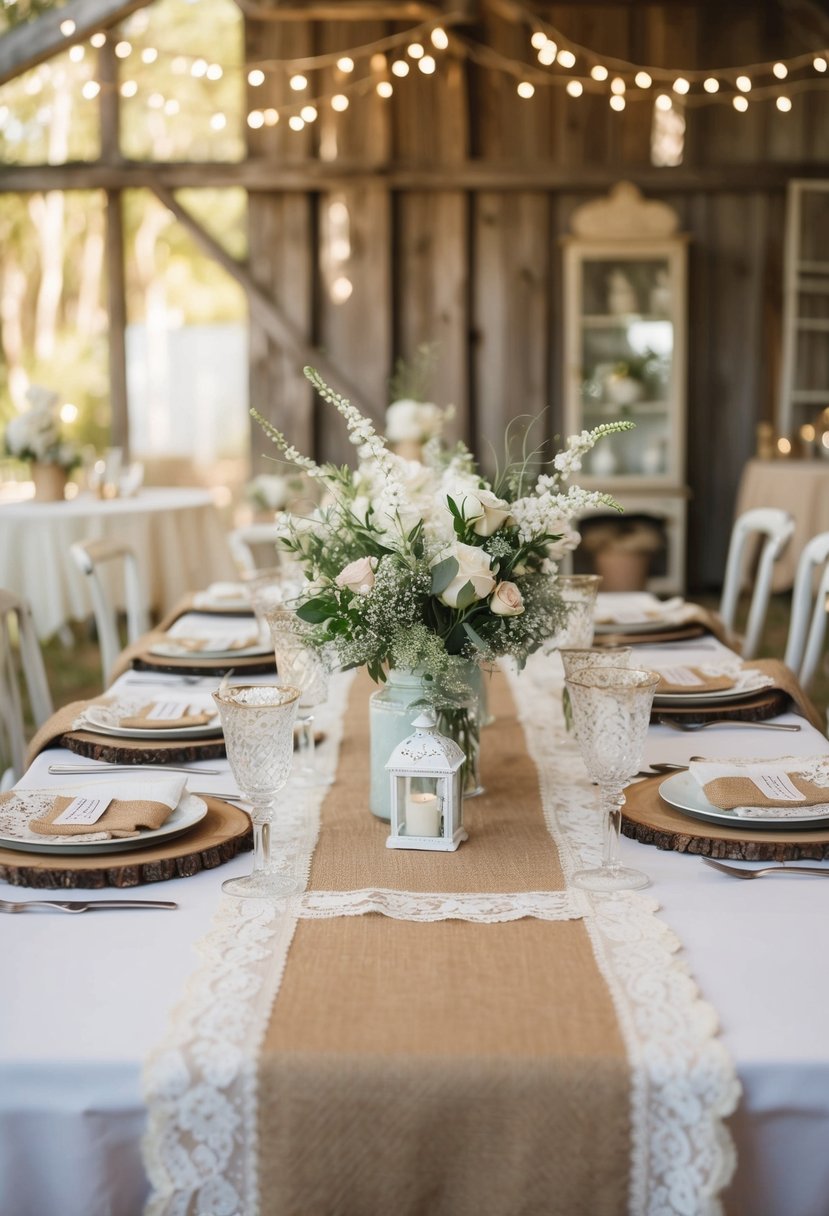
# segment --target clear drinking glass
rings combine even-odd
[[[265,630],[267,613],[287,600],[295,599],[299,593],[305,580],[301,570],[294,562],[287,562],[276,566],[262,569],[242,575],[242,583],[252,609],[261,628]]]
[[[589,648],[564,648],[559,651],[564,669],[565,680],[588,667],[629,667],[632,647],[617,647],[610,649],[597,650]],[[562,706],[566,728],[569,732],[573,726],[572,706],[568,689],[565,684],[562,693]]]
[[[293,756],[293,728],[299,702],[299,689],[286,685],[264,686],[229,686],[213,694],[221,719],[228,760],[241,792],[252,804],[251,817],[254,835],[254,861],[251,875],[226,880],[221,887],[228,894],[251,898],[273,898],[293,893],[296,889],[295,881],[272,872],[270,855],[270,831],[276,797],[287,781]]]
[[[619,841],[624,791],[632,773],[639,768],[643,754],[654,693],[659,681],[658,673],[639,669],[620,667],[586,667],[569,678],[566,683],[570,693],[576,738],[589,775],[599,785],[604,837],[603,857],[600,868],[577,872],[573,878],[574,884],[585,889],[602,892],[640,888],[648,885],[649,879],[643,872],[621,866],[619,859]]]
[[[596,598],[601,580],[599,575],[558,575],[555,580],[555,589],[563,600],[567,610],[567,622],[555,637],[555,645],[559,648],[588,648],[592,646],[594,633],[594,614]]]
[[[265,619],[270,629],[277,667],[277,681],[285,681],[300,690],[299,707],[297,718],[298,727],[296,781],[300,785],[330,784],[330,780],[319,773],[315,764],[314,709],[327,700],[330,668],[324,655],[308,643],[312,627],[298,617],[296,611],[299,601],[288,600],[265,611]]]

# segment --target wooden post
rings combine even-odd
[[[107,302],[109,318],[109,335],[110,424],[112,444],[123,449],[125,457],[129,457],[129,419],[128,408],[125,335],[127,319],[122,200],[121,190],[106,190],[106,256]],[[115,56],[112,39],[108,38],[99,53],[101,148],[101,160],[108,165],[115,166],[122,162],[119,137],[120,115],[120,101],[117,60]]]

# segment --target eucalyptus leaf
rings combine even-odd
[[[461,588],[458,594],[456,605],[457,609],[462,611],[472,605],[479,598],[472,582],[468,580]]]
[[[431,595],[440,595],[449,585],[458,573],[459,564],[456,558],[449,557],[432,566],[432,576]]]
[[[464,622],[463,627],[468,638],[477,649],[483,652],[487,650],[487,646],[483,639],[477,631],[468,622]]]

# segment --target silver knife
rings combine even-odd
[[[0,900],[0,913],[14,913],[23,912],[33,909],[54,909],[71,913],[78,913],[97,910],[130,909],[175,909],[179,906],[173,901],[129,899],[110,899],[82,901],[75,901],[30,899],[25,901],[14,901]]]

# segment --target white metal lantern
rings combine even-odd
[[[388,773],[391,786],[391,832],[386,841],[387,847],[427,850],[454,851],[469,836],[463,826],[463,785],[461,772],[466,756],[455,741],[437,733],[435,713],[428,709],[413,722],[415,732],[396,747],[385,766]]]

